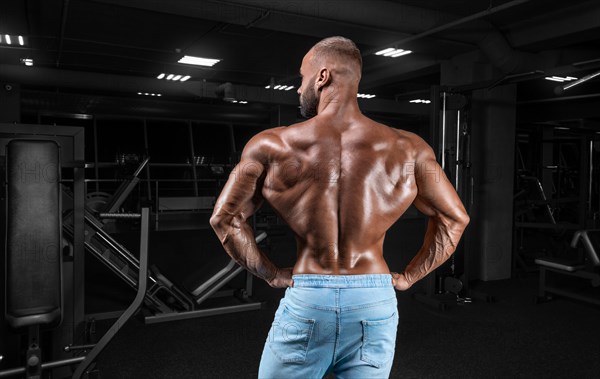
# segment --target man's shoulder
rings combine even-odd
[[[396,148],[401,150],[405,152],[414,152],[416,153],[429,146],[424,140],[424,139],[417,134],[406,130],[388,126],[383,124],[377,123],[378,126],[384,128],[385,132],[386,131],[396,144]]]
[[[264,130],[258,133],[251,138],[246,145],[242,155],[243,160],[244,158],[261,161],[269,160],[270,157],[282,149],[284,145],[282,135],[286,127],[277,127]]]

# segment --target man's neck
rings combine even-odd
[[[356,92],[348,90],[338,89],[335,86],[325,89],[321,95],[318,111],[318,116],[331,116],[347,118],[351,118],[361,114],[357,100]]]

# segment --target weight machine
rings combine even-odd
[[[469,96],[433,86],[430,93],[431,105],[430,125],[431,141],[439,163],[445,174],[452,183],[463,202],[469,214],[473,203],[473,178],[471,174],[471,135],[469,114],[470,110]],[[414,298],[418,301],[442,310],[452,304],[468,304],[474,299],[490,302],[494,299],[486,294],[469,289],[469,247],[464,244],[464,236],[457,249],[448,262],[444,264],[425,278],[425,292],[414,293]]]

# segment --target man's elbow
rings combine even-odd
[[[469,215],[465,212],[462,212],[455,216],[455,222],[457,226],[463,230],[466,229],[467,225],[470,223],[470,219]]]
[[[223,230],[225,226],[225,222],[224,217],[221,216],[217,214],[213,213],[210,219],[209,218],[209,222],[213,230],[219,235],[219,232]]]

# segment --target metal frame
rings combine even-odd
[[[600,230],[581,230],[576,232],[571,242],[571,247],[576,248],[580,240],[588,257],[588,262],[592,269],[586,269],[586,264],[573,264],[558,262],[550,258],[545,259],[543,258],[536,259],[535,262],[539,267],[540,271],[539,276],[538,298],[539,302],[548,299],[547,294],[554,294],[598,305],[600,305],[600,290],[597,297],[588,296],[565,288],[561,288],[548,284],[547,272],[553,272],[562,275],[584,279],[592,282],[592,286],[596,287],[600,285],[600,273],[593,270],[600,266],[600,257],[587,233],[592,231],[596,232],[600,232]]]
[[[149,215],[149,208],[143,208],[141,214],[131,215],[141,219],[140,244],[140,254],[137,289],[136,296],[131,304],[111,327],[102,337],[77,368],[73,375],[73,379],[77,379],[81,377],[90,365],[94,362],[96,358],[104,349],[120,329],[137,311],[142,304],[145,298],[147,286],[148,258]],[[105,217],[109,218],[113,216],[112,214],[105,214]]]

